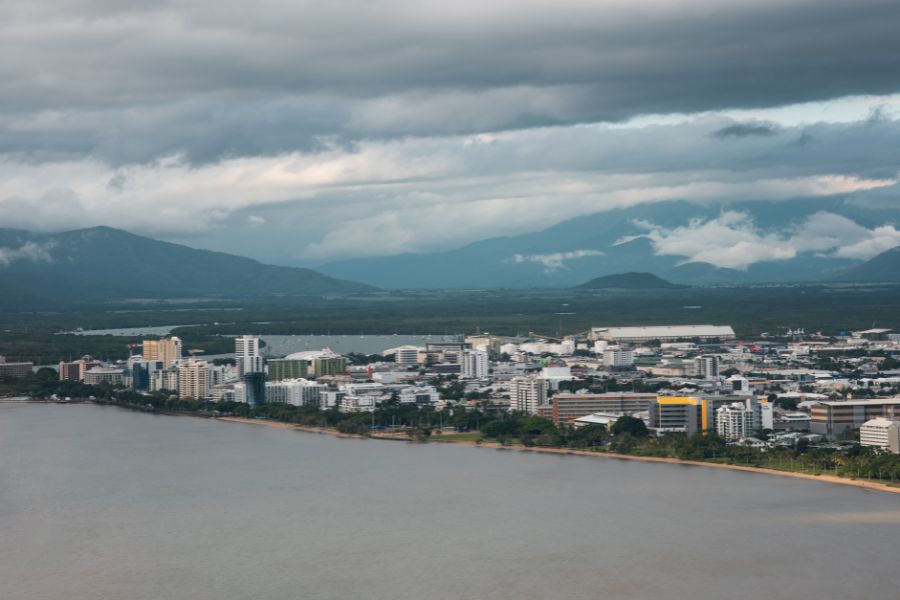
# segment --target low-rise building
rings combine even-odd
[[[860,442],[861,446],[877,448],[881,450],[895,454],[900,454],[900,422],[895,420],[879,417],[865,422],[860,428]]]
[[[900,398],[882,399],[835,401],[819,401],[810,408],[810,432],[830,436],[838,436],[849,430],[859,429],[864,423],[872,419],[879,417],[895,420],[900,420]]]
[[[5,379],[17,379],[26,377],[32,373],[34,366],[32,362],[8,362],[4,356],[0,355],[0,380]]]
[[[611,393],[594,394],[576,393],[559,393],[552,397],[552,410],[547,411],[549,416],[557,425],[571,422],[580,417],[595,413],[602,413],[624,415],[634,415],[635,413],[648,411],[650,405],[656,398],[656,394],[650,393],[622,393],[615,392]]]
[[[112,367],[95,367],[84,373],[84,383],[91,385],[99,385],[104,384],[116,387],[125,386],[130,384],[127,369]]]

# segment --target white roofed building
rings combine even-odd
[[[734,339],[735,333],[731,326],[711,325],[667,325],[665,326],[612,327],[596,327],[591,329],[591,337],[596,340],[606,340],[612,342],[626,342],[637,343],[647,341],[667,341],[699,339],[704,340],[717,340]]]

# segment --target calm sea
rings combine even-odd
[[[0,598],[5,600],[440,599],[837,599],[897,598],[900,496],[800,480],[701,468],[433,444],[356,440],[195,418],[154,416],[89,405],[59,406],[0,404]]]

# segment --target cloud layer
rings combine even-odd
[[[440,249],[499,234],[520,233],[582,214],[643,202],[678,199],[708,202],[849,194],[895,183],[898,171],[892,150],[900,146],[897,117],[900,63],[900,4],[891,0],[784,0],[588,1],[495,0],[455,3],[401,0],[262,0],[251,9],[233,0],[147,3],[130,0],[12,1],[0,4],[0,225],[52,229],[104,224],[285,263],[311,263],[342,257]],[[888,231],[842,252],[865,254],[891,236]]]
[[[775,231],[764,231],[757,227],[748,214],[734,211],[724,211],[719,217],[707,220],[693,220],[685,227],[663,228],[650,223],[639,224],[650,231],[643,236],[651,240],[655,253],[661,255],[684,257],[684,262],[705,262],[719,267],[744,270],[754,263],[789,260],[804,252],[811,252],[843,258],[865,260],[900,244],[900,231],[891,224],[868,229],[843,216],[825,212],[816,213],[800,223]],[[619,241],[626,242],[635,238],[630,236]]]

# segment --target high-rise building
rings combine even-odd
[[[158,361],[162,362],[164,368],[174,365],[182,358],[182,341],[177,337],[172,337],[167,339],[151,340],[143,340],[142,345],[142,355],[145,360],[150,361]]]
[[[509,410],[533,415],[538,413],[538,408],[546,403],[547,397],[547,388],[546,383],[543,379],[534,377],[517,377],[510,380],[510,405]]]
[[[263,358],[260,352],[259,342],[259,338],[256,336],[243,335],[235,338],[235,357],[239,375],[243,379],[249,373],[264,373],[264,367]]]
[[[603,362],[605,367],[619,368],[634,366],[634,355],[632,350],[620,347],[608,347],[603,352]]]
[[[246,372],[243,377],[243,382],[245,386],[245,400],[248,404],[253,405],[264,404],[266,401],[266,374],[263,372]]]
[[[306,360],[283,358],[277,359],[270,359],[266,361],[268,381],[273,382],[292,379],[306,379],[308,371],[307,367],[308,363]]]
[[[327,376],[333,376],[346,371],[347,366],[347,362],[344,357],[335,355],[330,357],[326,356],[317,357],[313,359],[313,370],[316,378]]]
[[[718,377],[720,373],[720,358],[716,355],[706,355],[695,358],[695,363],[696,371],[698,376],[707,378]]]
[[[177,391],[180,398],[200,399],[208,397],[209,383],[209,364],[205,361],[199,361],[191,360],[179,365],[177,371],[178,375],[177,386]]]
[[[146,360],[140,355],[132,355],[128,360],[131,376],[132,388],[136,390],[149,390],[151,386],[151,377],[154,372],[163,368],[161,361],[150,361]]]
[[[169,367],[154,371],[150,376],[150,387],[151,391],[164,391],[178,393],[178,367]]]
[[[719,437],[728,440],[737,440],[753,436],[761,427],[760,413],[749,398],[747,402],[736,402],[720,407],[716,412],[716,430]]]
[[[487,377],[489,373],[489,362],[487,351],[468,350],[464,350],[461,356],[461,370],[460,377],[466,379],[482,379]]]

